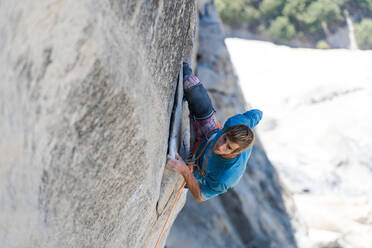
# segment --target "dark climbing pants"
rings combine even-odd
[[[197,77],[192,74],[184,79],[184,95],[189,104],[189,108],[192,118],[196,120],[203,120],[207,119],[212,116],[215,111],[213,107],[209,96],[206,90]]]
[[[193,130],[194,136],[195,141],[200,141],[204,139],[212,130],[216,129],[218,122],[214,113],[215,111],[213,107],[209,96],[206,90],[198,78],[194,75],[188,75],[184,80],[184,94],[188,102],[190,113],[190,119]]]

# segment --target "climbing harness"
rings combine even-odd
[[[196,155],[198,150],[201,143],[202,142],[196,142],[191,161],[187,164],[192,163],[197,168],[199,175],[200,175],[204,178],[205,176],[203,172],[196,162],[200,157],[206,147],[210,142],[212,140],[213,140],[216,134],[215,134],[211,136],[206,143],[206,146],[204,146],[202,150],[198,156],[199,157],[195,158]],[[217,123],[216,127],[207,134],[207,136],[211,135],[215,130],[219,130],[221,129],[221,125],[219,121],[217,121]]]
[[[187,163],[187,165],[193,174],[194,166],[197,168],[200,175],[204,176],[200,168],[196,163],[196,162],[201,156],[206,148],[214,138],[217,134],[213,134],[208,140],[199,154],[195,159],[195,157],[199,147],[201,143],[199,141],[195,146],[195,147],[191,161]],[[183,183],[178,190],[175,200],[171,208],[166,220],[160,233],[157,241],[154,248],[157,248],[162,236],[165,229],[168,223],[170,217],[175,206],[179,199],[180,195],[182,191],[185,187],[186,186],[186,182],[185,179]],[[211,131],[210,131],[208,135],[212,134],[216,129],[221,129],[221,125],[218,121],[217,123],[217,127]]]

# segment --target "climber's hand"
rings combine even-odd
[[[184,62],[183,63],[183,74],[184,80],[187,76],[192,75],[192,70],[189,64]]]
[[[184,170],[189,170],[186,164],[183,159],[182,159],[178,153],[176,153],[176,159],[171,158],[168,154],[168,159],[166,167],[170,169],[172,169],[181,174],[182,174],[186,171]]]

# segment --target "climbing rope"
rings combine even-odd
[[[173,127],[171,131],[171,136],[169,144],[170,147],[169,152],[170,157],[174,158],[176,151],[176,141],[178,137],[177,134],[179,129],[182,116],[182,109],[183,87],[183,70],[181,65],[179,76],[178,86],[177,93],[177,98],[175,101],[175,106],[173,119]],[[195,157],[199,147],[200,142],[196,143],[195,147],[191,161],[187,164],[192,174],[195,165],[196,166],[200,175],[204,176],[200,168],[196,164],[196,162],[200,157],[203,153],[205,149],[213,139],[216,135],[212,135],[208,140],[199,154],[196,159]],[[169,213],[160,233],[154,248],[157,248],[174,208],[178,201],[182,191],[186,185],[186,181],[184,181],[178,190],[177,194]],[[218,121],[215,129],[209,132],[208,136],[213,133],[217,129],[221,129],[221,125]]]
[[[185,180],[179,189],[177,193],[176,199],[175,200],[172,206],[169,214],[166,220],[160,233],[154,248],[157,248],[162,236],[168,222],[174,208],[176,204],[177,203],[181,193],[186,184],[186,182]],[[189,167],[192,172],[192,168],[193,170],[192,166],[191,168]]]
[[[165,222],[160,233],[154,248],[157,248],[165,229],[167,225],[174,208],[179,199],[181,193],[186,184],[186,183],[185,179],[178,191],[174,202],[169,213]],[[187,164],[192,174],[193,172],[193,171],[195,163],[200,157],[204,151],[205,149],[213,139],[215,136],[214,134],[213,136],[209,138],[205,145],[199,154],[196,159],[192,159],[193,160],[189,163]],[[193,158],[195,157],[196,151],[199,149],[195,149],[193,156]],[[197,148],[199,144],[200,145],[199,143],[197,146]],[[199,169],[198,165],[197,168]]]

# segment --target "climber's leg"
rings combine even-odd
[[[184,94],[188,102],[190,113],[190,119],[193,131],[194,140],[193,145],[198,142],[202,141],[211,131],[217,128],[218,122],[214,113],[215,112],[208,94],[203,85],[201,84],[199,79],[194,75],[192,73],[191,69],[188,64],[184,63],[183,65],[184,79]],[[193,146],[191,150],[193,152]]]
[[[194,120],[205,120],[212,116],[215,111],[212,105],[211,101],[207,92],[203,85],[201,84],[199,79],[194,75],[192,73],[191,69],[188,64],[184,63],[183,65],[184,79],[183,84],[184,82],[184,95],[188,103],[191,116]]]
[[[190,118],[191,123],[193,131],[194,137],[195,142],[200,142],[210,134],[210,132],[217,128],[218,122],[216,117],[215,114],[211,114],[213,115],[204,120],[196,120],[192,118]]]

